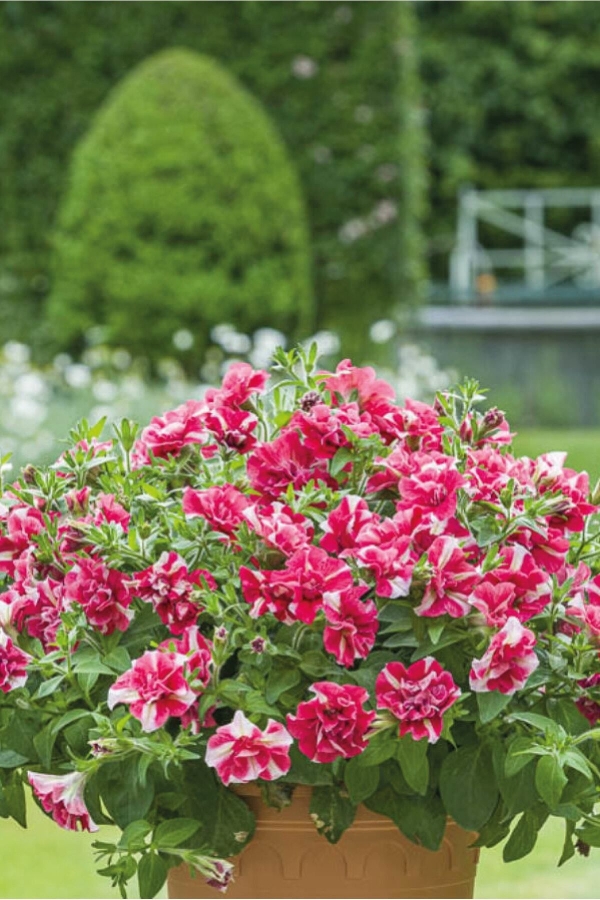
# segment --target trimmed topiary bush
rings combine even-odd
[[[244,331],[271,324],[292,335],[311,327],[312,294],[307,225],[299,183],[280,137],[257,101],[214,60],[184,49],[171,49],[155,55],[133,70],[109,96],[74,153],[69,185],[60,211],[55,241],[54,284],[49,306],[50,319],[63,345],[76,345],[90,325],[105,325],[108,340],[155,359],[174,352],[172,337],[176,328],[188,328],[197,336],[196,347],[187,354],[190,362],[197,360],[209,327],[228,320]]]

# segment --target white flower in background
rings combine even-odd
[[[339,351],[340,345],[340,341],[339,337],[335,332],[328,330],[321,330],[316,333],[310,338],[303,342],[303,346],[307,348],[313,343],[317,344],[319,355],[326,356],[334,355]]]
[[[367,124],[371,122],[374,116],[374,111],[369,105],[365,104],[361,104],[355,108],[354,113],[354,118],[357,123],[362,124]]]
[[[115,383],[106,379],[98,379],[93,383],[92,390],[94,398],[99,401],[105,403],[109,403],[115,400],[119,393],[119,388]]]
[[[56,371],[62,374],[68,366],[73,362],[72,358],[69,354],[65,353],[60,353],[55,356],[53,362],[53,366]]]
[[[19,434],[24,434],[28,435],[34,433],[47,417],[48,411],[46,406],[33,397],[25,395],[15,395],[10,400],[8,407],[11,420],[12,430]]]
[[[398,173],[398,167],[392,163],[385,163],[377,167],[375,174],[378,180],[384,183],[388,183],[395,179]]]
[[[47,399],[50,393],[48,385],[42,376],[37,372],[30,370],[17,377],[13,383],[13,391],[15,395],[36,398],[41,401]]]
[[[9,341],[3,345],[3,354],[6,360],[13,365],[22,366],[28,363],[31,357],[31,352],[29,347],[25,344],[15,341]]]
[[[92,374],[89,367],[81,363],[72,363],[64,368],[64,379],[69,386],[76,389],[81,389],[89,387],[92,381]]]
[[[120,348],[113,350],[111,357],[112,365],[117,369],[123,371],[127,370],[132,365],[132,356],[127,350]]]
[[[178,350],[183,351],[190,350],[194,343],[194,334],[188,329],[183,328],[175,332],[172,337],[173,344]]]
[[[397,216],[397,206],[395,202],[388,199],[384,199],[379,202],[374,209],[369,218],[369,220],[373,227],[376,227],[387,224],[394,220]]]
[[[343,243],[348,244],[352,243],[364,236],[368,231],[368,227],[364,220],[358,218],[354,218],[345,223],[339,230],[338,233],[339,240]]]
[[[335,11],[334,16],[335,20],[343,24],[348,24],[352,20],[353,16],[352,10],[349,5],[343,4],[338,7]]]
[[[389,319],[382,319],[374,323],[371,327],[369,333],[371,340],[375,343],[382,344],[386,343],[392,339],[396,333],[397,329],[396,323]]]
[[[298,55],[293,60],[291,66],[293,74],[298,78],[303,79],[309,79],[315,76],[319,67],[315,60],[305,55]]]
[[[317,145],[313,147],[312,152],[313,159],[319,164],[324,164],[330,162],[332,158],[332,154],[331,149],[323,145]]]
[[[287,343],[287,338],[283,333],[275,329],[269,328],[261,328],[254,332],[252,339],[253,346],[248,355],[248,359],[255,368],[268,368],[272,359],[273,354],[277,347],[286,347]]]

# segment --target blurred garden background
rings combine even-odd
[[[373,364],[394,383],[398,396],[425,399],[464,375],[478,378],[518,432],[516,451],[528,455],[566,449],[570,464],[600,478],[600,122],[597,85],[600,74],[600,4],[579,2],[303,2],[8,2],[0,5],[0,452],[4,469],[55,459],[69,428],[80,418],[114,420],[129,414],[141,420],[202,393],[234,358],[266,366],[275,346],[316,339],[326,366],[348,355],[358,364]],[[86,838],[62,833],[32,808],[29,836],[12,821],[0,821],[4,863],[0,875],[1,897],[103,897]],[[550,824],[532,858],[504,867],[499,850],[485,851],[477,889],[479,897],[597,897],[598,863],[592,856],[556,869],[562,838]]]

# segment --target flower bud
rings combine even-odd
[[[300,400],[300,406],[303,411],[308,412],[313,407],[320,402],[321,398],[320,394],[317,391],[313,390],[304,394]]]

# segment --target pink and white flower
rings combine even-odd
[[[190,572],[184,560],[174,551],[165,551],[156,563],[135,575],[132,583],[135,593],[142,599],[151,603],[163,622],[173,634],[179,635],[195,624],[203,608],[200,601],[201,592],[216,590],[217,586],[211,574],[201,568]]]
[[[231,724],[218,727],[215,734],[208,739],[205,761],[208,767],[215,768],[218,776],[225,785],[250,782],[260,779],[267,781],[272,781],[286,774],[291,766],[289,748],[294,741],[284,726],[272,719],[268,720],[266,728],[262,730],[245,717],[243,711],[237,710]]]
[[[184,447],[191,445],[205,445],[211,436],[204,423],[203,416],[206,410],[206,405],[200,401],[190,400],[175,409],[153,418],[150,423],[142,432],[134,448],[133,463],[136,468],[150,463],[150,452],[155,458],[162,459],[180,454]]]
[[[251,506],[251,501],[237,488],[232,484],[219,485],[200,491],[187,487],[183,494],[183,511],[187,518],[203,517],[210,524],[212,528],[227,535],[233,535],[239,526],[244,520],[244,511]]]
[[[4,631],[0,630],[0,691],[5,693],[24,686],[28,678],[27,667],[32,657],[20,649]]]
[[[432,575],[426,586],[422,601],[414,610],[419,616],[432,617],[447,614],[454,618],[459,618],[467,614],[470,610],[468,599],[473,589],[482,577],[477,569],[468,561],[464,551],[456,539],[449,537],[438,537],[431,545],[427,553],[427,558]]]
[[[243,511],[243,515],[251,529],[271,547],[280,551],[286,556],[290,556],[296,551],[310,544],[314,535],[314,527],[310,521],[300,513],[296,513],[288,506],[280,502],[276,501],[271,504],[260,506],[255,505],[249,506]]]
[[[127,584],[126,576],[120,571],[107,567],[101,560],[92,558],[81,558],[65,576],[63,602],[66,609],[70,609],[73,603],[79,604],[83,609],[89,623],[103,634],[109,635],[116,631],[126,631],[133,616],[133,612],[129,607],[133,599]]]
[[[407,668],[401,662],[389,662],[376,678],[377,708],[388,710],[398,719],[400,737],[410,733],[415,740],[426,738],[430,743],[434,743],[440,738],[443,728],[443,716],[458,699],[461,693],[450,672],[445,671],[433,657],[427,657],[414,663]]]
[[[340,665],[351,667],[357,659],[365,659],[374,645],[379,624],[376,604],[371,600],[363,601],[359,598],[367,591],[367,586],[358,586],[336,594],[324,594],[324,610],[327,623],[323,635],[323,640],[326,651],[332,654]]]
[[[28,780],[43,808],[59,826],[67,830],[95,832],[100,830],[91,817],[84,800],[84,790],[87,776],[85,772],[74,771],[65,775],[56,775],[27,772]]]
[[[511,695],[524,686],[532,673],[540,663],[535,652],[536,638],[534,633],[522,625],[517,616],[511,616],[500,630],[493,637],[483,656],[473,662],[469,678],[471,689],[476,692],[486,692],[496,690],[501,693]]]
[[[367,689],[354,685],[341,685],[329,682],[317,682],[311,686],[310,690],[315,695],[314,699],[300,703],[295,715],[288,714],[287,723],[290,734],[297,740],[300,751],[314,762],[328,763],[340,758],[350,758],[361,753],[367,746],[367,734],[376,714],[375,711],[364,710],[364,703],[369,699]]]
[[[372,512],[364,499],[355,495],[346,495],[335,509],[331,512],[320,528],[324,533],[319,545],[330,554],[338,554],[344,551],[353,549],[358,545],[361,532],[364,527],[373,521],[379,521],[379,517]]]
[[[298,433],[294,430],[288,430],[271,442],[259,445],[248,458],[247,473],[253,488],[268,499],[277,499],[292,485],[295,490],[299,490],[313,480],[335,485],[335,481],[327,472],[327,460],[315,459],[314,453],[303,443]]]
[[[110,709],[121,703],[129,706],[131,714],[141,722],[143,731],[152,732],[161,727],[172,717],[181,717],[195,701],[197,694],[190,686],[186,678],[188,658],[181,653],[156,650],[146,652],[132,663],[132,667],[118,678],[108,692],[108,705]]]

